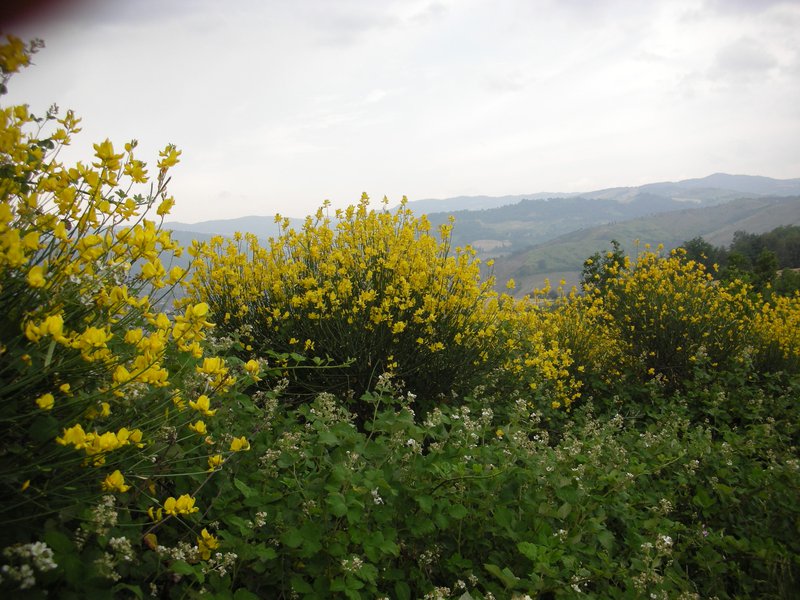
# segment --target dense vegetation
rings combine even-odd
[[[720,279],[728,281],[738,279],[752,284],[756,290],[766,294],[790,295],[800,290],[800,226],[789,225],[776,228],[769,232],[761,234],[752,234],[742,231],[735,232],[733,240],[728,247],[715,247],[699,236],[683,244],[689,258],[702,263],[707,268],[720,268]]]
[[[800,297],[765,297],[741,280],[720,281],[684,252],[644,252],[634,261],[610,251],[588,264],[585,294],[563,295],[552,303],[495,293],[471,248],[452,248],[447,225],[432,236],[428,222],[402,207],[394,212],[370,209],[367,200],[328,219],[325,207],[299,230],[287,229],[265,246],[249,236],[194,246],[191,273],[165,262],[181,250],[158,224],[174,203],[166,184],[181,152],[169,145],[159,155],[153,175],[135,155],[135,141],[118,151],[109,140],[97,143],[90,164],[61,165],[57,153],[79,130],[74,114],[34,116],[26,105],[0,109],[0,308],[7,317],[0,328],[0,490],[0,589],[6,597],[109,598],[623,598],[793,598],[800,583],[798,412],[800,385]],[[11,37],[0,48],[2,86],[40,47]],[[174,285],[188,292],[175,308],[160,309]]]

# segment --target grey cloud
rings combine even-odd
[[[714,12],[725,13],[758,13],[779,5],[793,6],[797,4],[795,0],[708,0],[706,7]]]
[[[384,3],[364,3],[356,1],[336,2],[323,1],[300,3],[295,5],[301,19],[310,24],[315,32],[319,43],[332,46],[349,45],[355,43],[365,34],[371,31],[394,27],[399,23],[397,18],[391,14]]]
[[[401,0],[392,0],[380,2],[366,2],[362,0],[350,0],[334,2],[327,0],[316,0],[293,5],[304,21],[311,23],[320,44],[337,46],[357,43],[363,36],[375,31],[390,30],[398,27],[427,25],[439,20],[449,12],[447,6],[438,0],[434,0],[421,6],[409,14],[402,15],[409,5]]]
[[[484,88],[493,92],[521,92],[525,90],[531,82],[531,77],[517,70],[503,70],[490,73],[485,79],[484,84]]]
[[[421,10],[411,16],[410,20],[416,24],[428,24],[444,17],[448,12],[448,8],[445,4],[435,1],[430,3]]]
[[[751,38],[742,38],[725,46],[718,51],[709,73],[710,78],[740,82],[744,82],[767,77],[770,70],[778,65],[776,58],[759,42]]]

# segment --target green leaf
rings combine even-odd
[[[597,536],[598,540],[603,547],[607,550],[611,550],[614,541],[614,537],[612,533],[606,530],[605,530],[598,533]]]
[[[240,534],[247,536],[252,532],[252,528],[250,524],[244,519],[236,515],[231,514],[224,517],[223,519],[229,526],[234,526],[238,529]]]
[[[695,505],[699,506],[704,509],[711,507],[715,502],[714,498],[709,495],[704,488],[698,488],[698,489],[692,500]]]
[[[191,565],[185,562],[186,561],[176,560],[170,566],[171,570],[176,573],[187,576],[194,575],[198,582],[202,584],[205,580],[205,576],[200,569],[196,569]]]
[[[453,518],[457,519],[461,519],[467,516],[469,512],[465,506],[458,504],[454,504],[450,506],[449,513]]]
[[[326,504],[330,507],[331,513],[337,517],[341,517],[347,514],[347,506],[344,497],[339,493],[335,493],[329,495],[326,499]]]
[[[426,495],[416,497],[416,500],[420,507],[422,511],[429,514],[432,510],[434,500],[433,497]]]
[[[126,590],[134,594],[138,598],[143,599],[144,597],[143,593],[140,587],[136,585],[132,585],[123,583],[118,583],[120,584],[115,585],[112,591],[114,592],[114,597],[117,597],[117,592],[122,590]]]
[[[397,600],[411,600],[411,590],[408,584],[402,581],[397,581],[394,586],[394,589]]]
[[[513,589],[519,581],[519,578],[514,575],[507,567],[501,570],[497,565],[485,563],[484,568],[491,574],[498,578],[503,584],[506,589]]]
[[[564,519],[571,513],[572,509],[572,505],[566,501],[557,511],[556,516],[560,519]]]
[[[339,446],[340,442],[336,435],[331,431],[321,431],[318,437],[320,442],[325,445],[330,446]]]
[[[539,560],[540,550],[540,546],[537,545],[530,542],[521,542],[516,545],[521,554],[533,562],[537,562]]]
[[[181,560],[175,560],[171,565],[171,570],[177,574],[186,575],[191,575],[195,573],[193,567],[186,562]]]
[[[245,498],[251,498],[258,495],[258,492],[239,479],[235,477],[234,482],[235,487],[243,494]]]
[[[254,551],[254,555],[263,561],[273,560],[277,558],[277,552],[274,547],[269,546],[265,546],[264,544],[260,544],[253,547]]]
[[[291,576],[291,586],[294,591],[298,593],[307,594],[312,594],[314,591],[312,586],[298,575]]]
[[[283,534],[281,537],[282,544],[283,543],[290,548],[298,548],[303,542],[303,537],[301,532],[297,529],[291,529]]]
[[[69,555],[76,553],[73,543],[70,538],[60,531],[52,530],[48,530],[44,535],[44,540],[48,546],[52,548],[55,553]]]
[[[234,594],[234,600],[259,600],[259,597],[248,590],[243,588],[239,588]]]

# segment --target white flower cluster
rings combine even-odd
[[[12,563],[16,562],[22,564],[5,564],[0,567],[0,583],[7,579],[18,583],[20,590],[32,588],[35,584],[35,571],[46,572],[57,568],[52,550],[43,542],[34,542],[26,544],[18,544],[4,549],[2,554],[4,558]]]
[[[196,545],[192,545],[181,540],[175,547],[170,547],[159,545],[156,547],[156,551],[159,557],[168,559],[185,561],[190,562],[196,560],[198,553],[198,549]]]
[[[203,569],[205,574],[212,572],[216,572],[220,577],[224,577],[233,567],[238,557],[237,553],[229,552],[226,553],[216,552],[209,560],[204,562]]]
[[[349,558],[342,559],[341,564],[343,570],[347,573],[357,573],[363,566],[363,561],[359,556],[354,555]]]

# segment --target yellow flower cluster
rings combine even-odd
[[[219,542],[216,537],[208,532],[206,528],[201,529],[201,534],[197,539],[197,544],[199,553],[202,560],[207,560],[211,557],[212,551],[216,550],[219,546]]]
[[[354,358],[351,368],[337,371],[352,389],[365,390],[380,372],[392,368],[408,382],[425,380],[447,391],[458,365],[471,367],[487,361],[497,328],[496,304],[492,313],[493,280],[481,281],[480,262],[471,248],[450,248],[451,225],[443,226],[435,237],[426,218],[415,218],[403,203],[395,212],[370,210],[366,194],[358,205],[336,211],[334,220],[327,217],[324,206],[297,231],[289,229],[264,247],[253,235],[238,236],[227,243],[220,238],[190,250],[197,257],[191,288],[193,300],[208,303],[221,330],[239,333],[259,351],[305,352],[344,363]],[[424,376],[429,369],[440,377]],[[331,378],[325,383],[332,387],[338,384]]]
[[[796,295],[792,297],[785,297],[775,296],[770,301],[763,304],[760,310],[756,311],[753,317],[752,339],[758,368],[766,370],[786,369],[795,372],[800,368],[800,296]]]
[[[713,369],[742,361],[750,343],[751,315],[754,311],[754,303],[747,287],[737,282],[729,285],[720,284],[698,263],[686,259],[684,250],[678,249],[665,256],[648,250],[641,253],[633,264],[627,259],[610,263],[598,278],[604,282],[602,286],[589,286],[586,297],[570,296],[557,303],[550,320],[560,339],[575,359],[580,373],[593,373],[608,382],[626,368],[632,368],[646,377],[657,377],[674,385],[691,376],[692,370],[701,363]]]
[[[136,154],[136,140],[119,147],[107,139],[93,145],[92,159],[71,166],[59,163],[59,152],[80,130],[80,121],[71,111],[60,117],[56,107],[37,117],[25,105],[0,108],[0,311],[3,315],[0,337],[0,401],[4,415],[0,429],[5,445],[0,461],[0,486],[26,492],[20,500],[0,506],[0,522],[30,523],[95,496],[97,488],[122,494],[142,482],[169,478],[193,459],[202,473],[208,466],[221,467],[225,459],[209,461],[212,424],[197,420],[191,425],[189,412],[172,408],[181,404],[179,391],[191,396],[194,409],[209,418],[223,405],[219,396],[234,382],[223,359],[203,355],[203,342],[212,325],[207,303],[183,303],[180,314],[171,313],[172,288],[185,277],[184,269],[171,264],[183,250],[158,223],[146,217],[151,210],[163,219],[175,201],[166,191],[172,168],[179,163],[180,151],[170,144],[160,152],[153,177]],[[30,52],[38,47],[11,37],[0,45],[0,75],[4,86],[11,74],[29,63]],[[168,514],[196,513],[192,498],[167,499],[163,505]],[[244,436],[228,451],[226,436],[211,451],[227,456],[248,446]],[[200,445],[194,435],[172,435],[188,428],[205,437]],[[123,501],[134,503],[143,496],[138,492]],[[187,393],[187,380],[202,388]],[[178,448],[182,464],[174,464]],[[113,462],[112,473],[102,466]],[[136,190],[146,184],[145,194]]]
[[[176,498],[170,496],[165,501],[163,507],[153,508],[151,506],[148,510],[148,514],[153,521],[160,521],[165,514],[169,516],[175,516],[192,514],[199,511],[199,507],[195,506],[195,498],[186,493]]]
[[[116,470],[108,475],[103,482],[102,485],[103,490],[108,491],[124,493],[130,489],[130,486],[125,483],[124,475],[118,470]]]
[[[72,446],[77,450],[84,450],[87,455],[93,457],[93,465],[104,465],[106,454],[122,447],[132,444],[142,447],[142,433],[140,429],[129,430],[124,427],[115,432],[109,431],[101,434],[97,432],[86,433],[80,423],[63,430],[62,436],[57,437],[55,441],[59,444],[65,446]]]
[[[499,313],[503,328],[502,337],[505,341],[504,358],[500,364],[505,370],[515,375],[526,383],[530,392],[541,401],[545,401],[553,408],[569,408],[572,403],[580,397],[581,381],[572,375],[571,370],[574,360],[569,349],[564,347],[556,334],[559,330],[553,318],[553,313],[527,299],[516,301],[505,295],[501,300]]]

